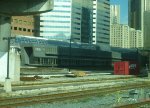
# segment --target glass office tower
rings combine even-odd
[[[130,27],[140,30],[143,30],[144,14],[145,11],[149,11],[150,9],[150,0],[130,0],[128,1],[129,3],[128,2],[129,6],[128,15],[129,13],[128,17],[129,15],[129,21],[128,22]]]
[[[91,42],[92,32],[92,0],[54,0],[54,10],[51,10],[53,11],[47,13],[41,14],[40,19],[40,36],[51,39],[66,40],[72,38],[72,41],[76,42],[80,42],[87,43]]]
[[[137,30],[141,30],[143,33],[143,47],[150,47],[149,40],[150,42],[149,38],[150,39],[148,34],[150,34],[150,30],[146,28],[149,28],[149,25],[148,25],[150,22],[149,18],[150,14],[149,16],[150,12],[149,14],[150,8],[150,0],[129,0],[129,13],[128,11],[129,20],[128,22],[130,27],[135,28]]]
[[[55,39],[64,40],[72,38],[72,41],[78,42],[95,44],[103,46],[109,46],[110,24],[110,1],[108,0],[54,0],[54,10],[48,13],[41,14],[40,19],[40,36],[45,37],[51,39]]]
[[[129,13],[128,11],[129,16],[128,14],[129,20],[128,18],[129,21],[128,22],[130,27],[133,28],[137,29],[138,30],[142,30],[143,17],[144,7],[144,0],[129,0]]]
[[[50,12],[42,14],[41,13],[40,20],[40,36],[51,39],[56,39],[63,40],[70,39],[70,37],[71,37],[80,42],[81,40],[81,13],[82,15],[81,7],[82,3],[81,5],[80,0],[54,0],[54,9]]]

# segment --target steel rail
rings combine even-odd
[[[134,108],[141,107],[143,105],[144,105],[148,104],[150,108],[150,100],[142,100],[144,101],[140,101],[136,103],[129,104],[113,107],[116,108]],[[146,107],[144,107],[144,108],[145,108]],[[143,108],[143,107],[142,107],[142,108]]]
[[[47,102],[62,101],[66,100],[82,98],[82,97],[84,98],[89,96],[98,95],[102,95],[111,93],[123,90],[125,90],[139,88],[143,88],[150,87],[150,84],[146,83],[148,84],[131,84],[127,86],[126,84],[126,86],[110,87],[101,88],[97,88],[89,90],[77,91],[73,92],[61,93],[53,94],[49,94],[37,96],[22,97],[16,98],[12,98],[0,99],[0,108],[4,108],[12,106],[18,106],[31,105],[37,103]]]

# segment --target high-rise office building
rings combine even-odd
[[[144,5],[145,5],[144,8],[145,11],[149,11],[150,9],[150,0],[145,0]]]
[[[144,36],[144,47],[146,48],[150,48],[150,43],[149,45],[150,39],[150,11],[145,11],[144,14],[144,24],[143,22],[144,26],[144,28],[143,26],[144,30],[143,32]]]
[[[127,13],[129,13],[128,17],[129,15],[129,19],[128,23],[129,21],[129,26],[136,29],[137,30],[142,30],[143,34],[143,47],[147,46],[147,42],[146,41],[150,41],[150,40],[147,40],[147,37],[146,36],[148,35],[144,34],[150,32],[148,31],[150,30],[146,31],[147,30],[144,26],[144,22],[145,22],[149,23],[147,21],[149,21],[146,17],[146,16],[148,16],[143,14],[148,14],[144,12],[150,11],[150,0],[129,0],[129,12]],[[148,20],[146,21],[144,20]]]
[[[54,3],[54,9],[49,13],[45,13],[40,15],[40,36],[51,39],[57,39],[64,40],[72,38],[72,41],[84,43],[88,43],[95,44],[102,46],[109,47],[110,31],[110,1],[108,0],[55,0]]]
[[[110,42],[110,1],[108,0],[93,0],[93,44],[97,44],[97,45],[106,47],[109,46]]]
[[[71,38],[73,42],[80,42],[87,43],[91,42],[92,32],[92,0],[54,0],[54,9],[50,12],[42,14],[41,13],[40,20],[40,36],[51,39],[67,40]]]
[[[110,8],[110,23],[113,24],[120,24],[120,5],[111,5]]]
[[[45,13],[40,15],[40,36],[45,38],[54,39],[52,38],[56,39],[60,39],[62,40],[66,39],[70,39],[71,34],[72,36],[71,31],[72,30],[71,27],[72,9],[72,4],[71,0],[55,0],[54,3],[54,8],[51,12]],[[77,26],[80,26],[81,24],[81,20],[80,22],[81,16],[80,17],[81,13],[81,9],[82,8],[78,7],[78,14],[77,14],[75,22],[76,22]],[[80,28],[76,29],[76,34],[80,34]]]
[[[129,0],[129,12],[128,10],[129,16],[128,14],[129,18],[129,19],[128,23],[129,21],[129,26],[136,29],[141,30],[143,30],[144,14],[145,11],[149,11],[150,9],[150,0]]]
[[[144,0],[130,0],[128,1],[129,7],[128,13],[129,15],[128,16],[129,20],[128,18],[129,21],[128,22],[130,27],[133,28],[137,29],[138,30],[142,30],[143,20],[144,5]]]

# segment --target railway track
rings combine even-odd
[[[126,80],[131,79],[129,80],[133,80],[137,77],[120,77],[116,78],[107,78],[99,79],[101,78],[92,79],[94,78],[84,79],[70,80],[57,81],[51,82],[47,81],[49,82],[44,82],[40,81],[42,82],[27,83],[26,84],[27,80],[25,83],[21,84],[12,84],[12,86],[21,86],[36,85],[51,84],[60,84],[75,83],[80,83],[95,82],[99,82],[97,81],[102,82],[110,81],[114,80],[112,81]]]
[[[135,77],[119,77],[117,78],[109,78],[97,79],[99,78],[95,79],[91,78],[92,79],[88,78],[90,79],[85,79],[71,80],[56,81],[52,82],[50,81],[44,82],[40,80],[38,81],[34,81],[32,82],[30,81],[23,83],[12,84],[12,88],[24,88],[26,89],[30,87],[30,86],[35,87],[43,87],[45,85],[49,86],[58,85],[66,85],[81,84],[88,84],[97,83],[112,82],[127,81],[129,78],[131,82],[132,81],[135,80]],[[0,87],[3,87],[3,85],[0,85]]]
[[[29,90],[33,88],[35,89],[42,88],[54,87],[58,87],[61,86],[59,87],[74,86],[80,86],[85,85],[89,84],[87,85],[94,84],[100,84],[98,85],[105,83],[109,83],[107,84],[112,83],[117,83],[121,82],[124,83],[122,82],[131,83],[136,79],[134,78],[130,78],[130,80],[128,81],[129,78],[123,78],[125,79],[118,78],[114,80],[114,79],[101,80],[97,79],[95,79],[82,80],[70,81],[55,82],[39,83],[31,84],[17,85],[13,85],[12,89],[13,91],[22,90]],[[148,83],[150,82],[146,82],[144,83]]]
[[[70,92],[59,93],[53,94],[49,94],[37,96],[20,97],[10,98],[0,98],[0,108],[6,108],[11,106],[12,107],[28,105],[31,105],[36,103],[49,102],[62,101],[66,100],[82,98],[82,97],[84,98],[89,96],[100,95],[112,93],[118,91],[132,89],[139,88],[143,88],[150,87],[150,84],[148,83],[144,84],[131,84],[127,86],[110,87],[101,88],[97,88],[89,90],[78,91]],[[125,107],[122,106],[118,107],[115,108],[133,108],[131,107]],[[150,101],[146,102],[149,103],[149,102]],[[141,104],[143,104],[142,102]]]
[[[142,100],[144,101],[140,101],[137,103],[130,104],[114,107],[117,108],[150,108],[150,100]]]

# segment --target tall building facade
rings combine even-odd
[[[150,0],[129,0],[129,12],[127,13],[129,13],[128,17],[129,15],[129,19],[128,23],[129,21],[129,26],[136,29],[137,30],[142,30],[143,34],[143,40],[142,44],[143,42],[143,47],[148,47],[148,44],[147,44],[150,40],[147,40],[148,38],[146,34],[146,33],[150,33],[150,32],[144,25],[146,24],[144,24],[145,22],[149,23],[150,23],[150,21],[148,22],[147,15],[144,14],[147,14],[147,11],[150,11]],[[145,21],[146,19],[147,21]],[[150,45],[149,46],[150,48]]]
[[[100,46],[109,47],[110,43],[110,1],[108,0],[93,0],[93,44],[96,44]]]
[[[40,36],[45,38],[54,39],[59,39],[63,40],[66,39],[70,39],[71,33],[71,20],[72,14],[71,9],[72,5],[71,0],[55,0],[54,3],[54,9],[50,12],[41,14],[40,17]],[[81,25],[80,19],[82,18],[78,17],[77,16],[76,23],[79,25]],[[79,7],[78,12],[79,10],[79,14],[81,14],[81,10]],[[80,30],[77,30],[77,34],[80,34]]]
[[[144,9],[145,11],[149,11],[150,9],[150,1],[149,0],[145,0],[144,5]]]
[[[120,24],[120,5],[111,5],[110,8],[110,23],[113,24]]]
[[[144,16],[144,12],[146,11],[150,11],[150,0],[129,0],[129,4],[128,2],[129,6],[128,15],[129,13],[128,17],[129,15],[129,20],[128,23],[129,21],[129,26],[136,29],[141,30],[143,30]]]
[[[93,27],[93,0],[82,0],[82,13],[81,28],[81,42],[84,43],[90,43],[91,45],[92,41],[92,37],[93,33],[92,35],[93,31],[92,29]]]
[[[145,11],[144,14],[144,28],[143,26],[144,30],[143,32],[144,36],[144,47],[146,48],[150,48],[150,43],[149,45],[150,41],[150,11]]]
[[[90,43],[92,38],[92,29],[91,29],[93,25],[92,24],[92,3],[93,3],[92,0],[54,0],[54,9],[50,12],[42,14],[41,13],[40,20],[40,36],[51,39],[68,40],[69,40],[71,37],[72,41],[77,42]]]
[[[55,0],[54,3],[54,8],[51,12],[42,14],[40,16],[40,36],[43,37],[51,39],[68,40],[71,36],[72,41],[76,42],[87,43],[96,44],[100,46],[102,46],[109,47],[110,41],[110,1],[108,0]]]
[[[128,22],[130,27],[133,28],[137,29],[138,30],[142,30],[143,29],[142,24],[143,26],[143,19],[144,5],[144,1],[146,0],[129,0],[128,2],[129,6],[128,4],[129,8],[128,13],[129,15],[128,16],[129,20],[128,18],[129,21]]]

